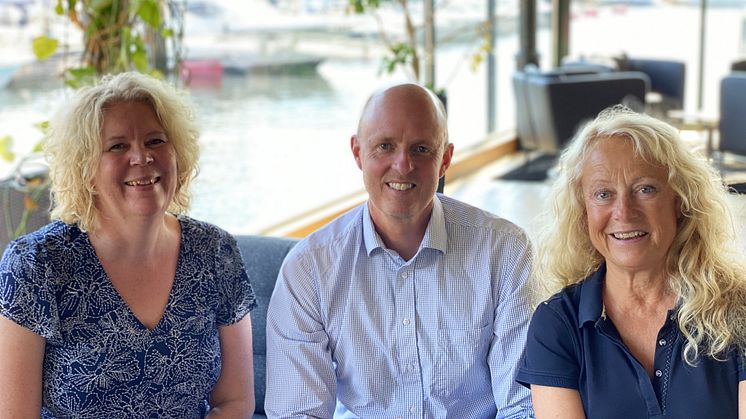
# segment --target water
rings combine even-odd
[[[362,190],[362,178],[350,152],[349,138],[355,130],[360,111],[369,94],[380,87],[407,80],[403,74],[379,75],[377,59],[329,59],[320,65],[317,72],[298,75],[265,75],[225,76],[219,88],[193,88],[190,93],[198,114],[202,148],[199,174],[193,185],[192,216],[215,223],[235,233],[256,232],[338,198]],[[455,48],[444,51],[444,62],[437,68],[444,73],[451,72],[454,64],[460,67],[448,87],[451,118],[451,138],[456,146],[464,148],[483,138],[485,131],[484,72],[471,73],[466,65],[458,65],[464,55],[463,49]],[[0,135],[12,135],[18,155],[29,151],[42,136],[33,124],[47,119],[72,93],[61,87],[40,89],[28,88],[0,90]]]
[[[256,232],[335,199],[362,189],[362,177],[351,156],[348,139],[355,130],[361,107],[370,93],[382,86],[407,79],[403,74],[379,75],[379,58],[327,58],[315,73],[296,75],[250,75],[243,77],[225,77],[220,88],[193,89],[192,93],[202,132],[201,172],[193,186],[193,216],[219,225],[235,233]],[[696,96],[697,7],[659,7],[623,9],[599,8],[596,15],[577,13],[572,22],[572,53],[616,54],[623,50],[632,55],[685,59],[687,63],[687,106],[692,110]],[[443,83],[448,95],[451,140],[458,150],[467,148],[483,139],[486,131],[486,65],[481,65],[474,74],[469,70],[467,56],[476,46],[472,42],[438,48],[436,78]],[[20,89],[0,89],[0,136],[13,135],[19,155],[29,151],[41,136],[33,124],[47,119],[67,98],[70,92],[60,87],[30,86]],[[740,33],[744,15],[739,8],[709,10],[705,106],[717,107],[717,82],[743,46]],[[514,126],[514,109],[511,82],[518,42],[515,34],[498,38],[497,47],[498,130]],[[537,38],[544,69],[549,61],[549,30],[541,29]],[[8,164],[0,161],[0,173],[7,170]]]

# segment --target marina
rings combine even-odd
[[[210,65],[222,57],[216,52],[210,57],[189,54],[199,50],[199,36],[204,47],[214,46],[214,51],[260,49],[262,41],[267,51],[288,50],[289,56],[318,58],[305,71],[288,71],[286,66],[266,67],[265,71],[233,73],[220,62],[220,77],[199,80],[188,87],[197,111],[201,132],[202,152],[199,174],[194,184],[192,217],[210,221],[234,233],[256,233],[335,201],[359,194],[363,181],[349,150],[349,137],[355,130],[360,110],[370,92],[388,84],[410,80],[402,70],[391,74],[381,71],[381,47],[370,34],[377,28],[369,15],[364,35],[344,28],[330,33],[299,24],[297,32],[267,25],[258,33],[219,34],[230,42],[210,41],[196,30],[194,44],[186,44],[185,57]],[[675,22],[667,23],[669,15],[681,22],[695,22],[698,7],[667,4],[656,8],[640,7],[597,6],[595,15],[578,8],[573,21],[573,55],[614,53],[620,48],[649,56],[664,51],[670,56],[683,56],[696,30],[677,31]],[[488,136],[485,98],[487,94],[486,65],[470,68],[470,59],[477,45],[473,39],[440,44],[437,49],[436,70],[438,85],[447,91],[451,142],[455,145],[457,159],[460,152],[479,146]],[[15,80],[0,90],[0,138],[9,134],[13,140],[13,148],[17,155],[27,154],[43,136],[35,125],[48,119],[71,93],[48,69],[46,79]],[[705,108],[717,108],[717,89],[712,88],[727,70],[726,63],[738,56],[743,43],[739,33],[743,20],[742,8],[714,8],[708,15],[711,29],[707,63]],[[496,38],[496,132],[510,132],[515,125],[515,108],[511,76],[515,68],[515,52],[519,46],[517,32],[507,32]],[[620,31],[631,21],[644,21],[673,26],[656,30],[666,43],[678,36],[682,44],[663,50],[645,36]],[[695,55],[687,53],[687,109],[696,109]],[[548,51],[551,33],[546,22],[538,28],[537,41],[539,51]],[[339,28],[343,18],[360,23],[363,17],[334,14],[327,16],[328,25]],[[483,11],[480,5],[463,14],[473,21]],[[7,173],[14,164],[0,160],[0,170]],[[549,53],[540,56],[544,68],[548,67]],[[612,27],[615,31],[599,31],[599,27]],[[445,193],[457,193],[449,184]],[[504,26],[516,25],[508,17]],[[189,34],[190,23],[186,19],[185,30]],[[511,9],[501,6],[506,17]],[[239,53],[245,61],[250,55]]]

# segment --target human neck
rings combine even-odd
[[[159,250],[165,248],[162,241],[177,238],[179,233],[178,221],[174,216],[167,214],[162,217],[135,219],[129,219],[123,222],[113,222],[109,220],[103,220],[99,222],[94,232],[90,235],[90,239],[96,251],[102,255],[110,255],[115,254],[120,258],[130,258],[142,260],[147,256],[157,255]]]
[[[642,271],[630,272],[611,268],[607,269],[604,286],[604,301],[607,305],[612,304],[622,306],[628,306],[646,309],[659,310],[662,306],[667,310],[673,307],[675,303],[675,296],[668,285],[665,273],[661,270],[651,271]]]
[[[398,219],[391,217],[382,217],[383,219],[379,221],[373,219],[373,223],[377,232],[387,247],[395,251],[405,260],[410,260],[417,252],[424,237],[429,220],[429,215],[421,220],[403,219]]]

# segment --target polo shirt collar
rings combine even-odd
[[[439,250],[445,254],[447,246],[447,237],[445,223],[445,217],[442,204],[436,193],[433,199],[433,207],[430,219],[421,243],[419,249],[428,248]],[[362,216],[363,228],[363,239],[367,254],[370,255],[377,248],[385,249],[385,246],[380,236],[375,230],[369,208],[369,202],[364,205]]]
[[[597,322],[602,315],[603,309],[603,304],[602,291],[606,269],[605,264],[602,264],[593,274],[579,284],[580,288],[580,296],[578,322],[578,328],[581,328],[587,322]]]

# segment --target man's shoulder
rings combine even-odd
[[[455,228],[480,230],[492,233],[511,236],[527,242],[527,236],[525,232],[521,227],[506,219],[482,209],[450,197],[439,195],[443,208],[446,225]]]
[[[361,204],[341,215],[322,227],[301,240],[291,251],[296,257],[302,255],[313,255],[321,252],[326,253],[332,252],[335,253],[346,250],[350,246],[359,246],[362,240],[362,220],[363,206],[366,204]]]

